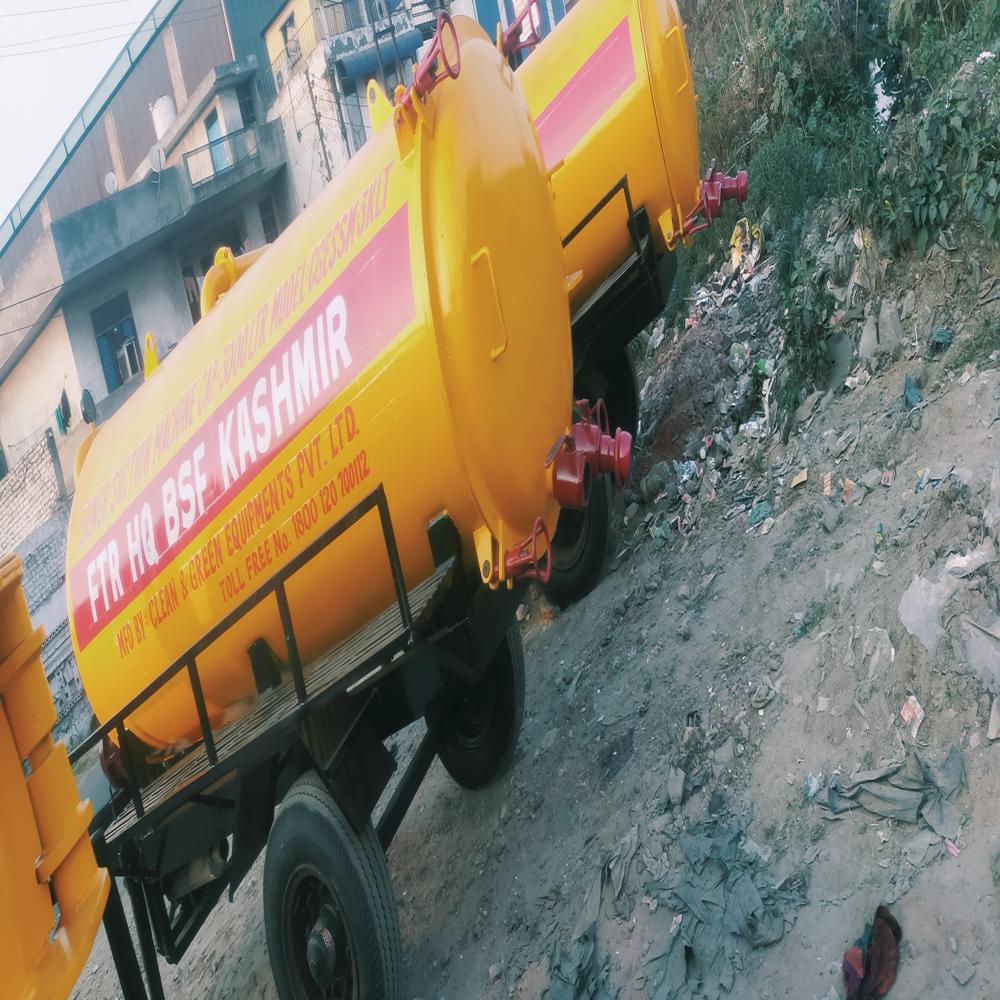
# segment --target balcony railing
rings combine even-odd
[[[199,187],[232,170],[242,164],[259,158],[258,132],[254,125],[228,134],[183,155],[184,163],[190,185],[197,192]]]
[[[262,78],[257,81],[265,104],[270,104],[287,85],[295,74],[301,70],[319,44],[325,39],[331,39],[356,31],[371,30],[371,16],[379,23],[388,17],[386,0],[322,0],[320,6],[287,38],[285,47],[272,62],[270,68],[270,81]],[[400,5],[394,15],[404,9]]]
[[[368,23],[363,0],[329,0],[321,4],[319,15],[323,20],[328,35],[334,35],[362,28]]]

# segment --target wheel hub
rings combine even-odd
[[[318,918],[308,934],[306,942],[306,958],[309,971],[317,986],[324,990],[333,983],[337,961],[337,949],[332,930],[336,922],[336,916],[327,904],[322,909]]]

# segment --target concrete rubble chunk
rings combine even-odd
[[[995,697],[992,699],[987,732],[987,736],[989,740],[996,740],[1000,735],[1000,697]]]
[[[962,955],[952,963],[950,970],[952,976],[960,985],[965,986],[972,979],[975,974],[975,968],[967,956]]]
[[[878,349],[878,330],[877,321],[874,315],[870,315],[866,319],[859,342],[858,353],[859,359],[864,360],[868,360],[874,357]]]
[[[896,349],[902,344],[904,335],[902,324],[896,305],[891,300],[887,299],[883,301],[878,320],[878,353],[890,353]]]
[[[667,785],[667,793],[670,804],[675,807],[682,804],[686,774],[681,768],[671,767],[668,774]]]

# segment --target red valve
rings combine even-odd
[[[458,79],[461,67],[461,52],[454,24],[449,14],[442,12],[438,15],[436,32],[430,47],[415,69],[413,86],[405,93],[400,102],[405,107],[412,107],[413,93],[423,102],[438,83],[442,82],[445,78]],[[446,32],[450,35],[449,44],[452,50],[453,62],[449,56],[445,42]]]
[[[500,49],[503,55],[508,58],[525,49],[532,48],[541,42],[539,31],[541,21],[538,0],[529,0],[525,7],[515,19],[501,35]],[[525,21],[530,18],[530,31],[527,37],[522,37],[522,28]]]
[[[744,202],[748,193],[748,173],[744,170],[738,172],[735,176],[725,175],[715,167],[717,162],[713,160],[702,180],[700,201],[684,220],[681,233],[682,237],[687,237],[706,228],[716,219],[722,216],[722,206],[725,201],[735,199],[739,205]],[[698,221],[699,216],[705,217],[703,222]]]
[[[532,533],[505,555],[504,567],[506,579],[534,579],[546,585],[551,577],[552,566],[550,541],[548,531],[541,517],[535,519]],[[544,567],[541,565],[540,540],[544,541],[545,559]]]
[[[616,487],[620,489],[630,474],[632,439],[631,433],[619,428],[611,435],[607,410],[602,399],[591,406],[587,400],[578,400],[575,404],[581,418],[574,423],[570,435],[560,440],[545,464],[553,464],[553,496],[561,506],[576,509],[584,509],[589,501],[590,480],[600,475],[611,474]]]

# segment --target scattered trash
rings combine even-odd
[[[729,352],[729,366],[735,374],[740,374],[745,368],[750,356],[750,345],[744,342],[734,341],[731,345]]]
[[[957,839],[963,819],[963,813],[951,800],[965,784],[965,771],[962,751],[953,746],[940,766],[925,761],[918,753],[911,751],[901,760],[876,769],[858,772],[842,786],[834,779],[814,801],[834,816],[855,808],[862,808],[873,814],[915,824],[922,818],[939,836]]]
[[[928,829],[918,831],[907,843],[903,849],[902,856],[909,864],[916,868],[924,867],[936,860],[940,856],[942,839],[939,835]]]
[[[895,469],[889,469],[881,473],[880,481],[881,485],[887,488],[891,487],[895,477]]]
[[[832,496],[832,472],[825,472],[822,476],[822,491],[824,496],[828,497]]]
[[[795,919],[797,909],[806,905],[810,871],[806,868],[776,883],[755,852],[746,849],[745,831],[736,817],[712,818],[692,827],[681,843],[686,867],[673,884],[656,883],[663,901],[684,916],[678,933],[663,951],[647,959],[650,976],[647,995],[667,998],[685,995],[688,988],[704,1000],[712,1000],[732,994],[737,970],[746,968],[745,945],[758,949],[778,942]]]
[[[951,857],[956,859],[961,855],[961,851],[955,843],[949,838],[945,838],[945,845],[947,850]]]
[[[938,327],[933,333],[931,337],[930,344],[931,354],[938,354],[942,353],[950,347],[953,341],[953,333],[946,328],[942,327]]]
[[[748,522],[751,528],[756,527],[765,521],[765,519],[771,516],[773,509],[772,504],[767,501],[757,501],[750,510]]]
[[[808,478],[808,468],[803,468],[792,477],[789,486],[791,490],[805,483]]]
[[[899,947],[902,937],[901,927],[886,906],[878,906],[871,924],[866,924],[864,932],[844,955],[842,969],[847,1000],[867,1000],[885,996],[896,981],[899,959]]]
[[[879,560],[874,560],[871,565],[872,571],[878,576],[886,578],[890,575],[885,563]]]
[[[888,633],[884,628],[874,627],[867,634],[864,647],[864,656],[870,661],[866,683],[866,693],[870,692],[895,660],[895,650],[892,644]]]
[[[753,272],[763,253],[764,241],[760,225],[751,225],[746,218],[742,218],[735,225],[730,242],[730,260],[733,272],[740,272],[744,278],[749,277]]]
[[[846,476],[843,481],[843,501],[845,505],[850,504],[854,496],[857,484]]]
[[[805,796],[808,801],[812,801],[823,787],[824,779],[823,773],[821,772],[817,775],[810,773],[806,777],[804,789]]]
[[[904,702],[899,713],[904,723],[909,726],[912,740],[916,743],[917,733],[925,716],[924,710],[917,699],[914,695],[910,695]]]
[[[907,374],[905,381],[903,397],[905,405],[909,409],[913,409],[919,406],[923,401],[923,397],[911,376]]]
[[[606,866],[608,874],[614,886],[614,895],[616,899],[621,896],[626,876],[639,846],[638,835],[638,827],[634,825],[629,831],[618,843],[610,855]]]

